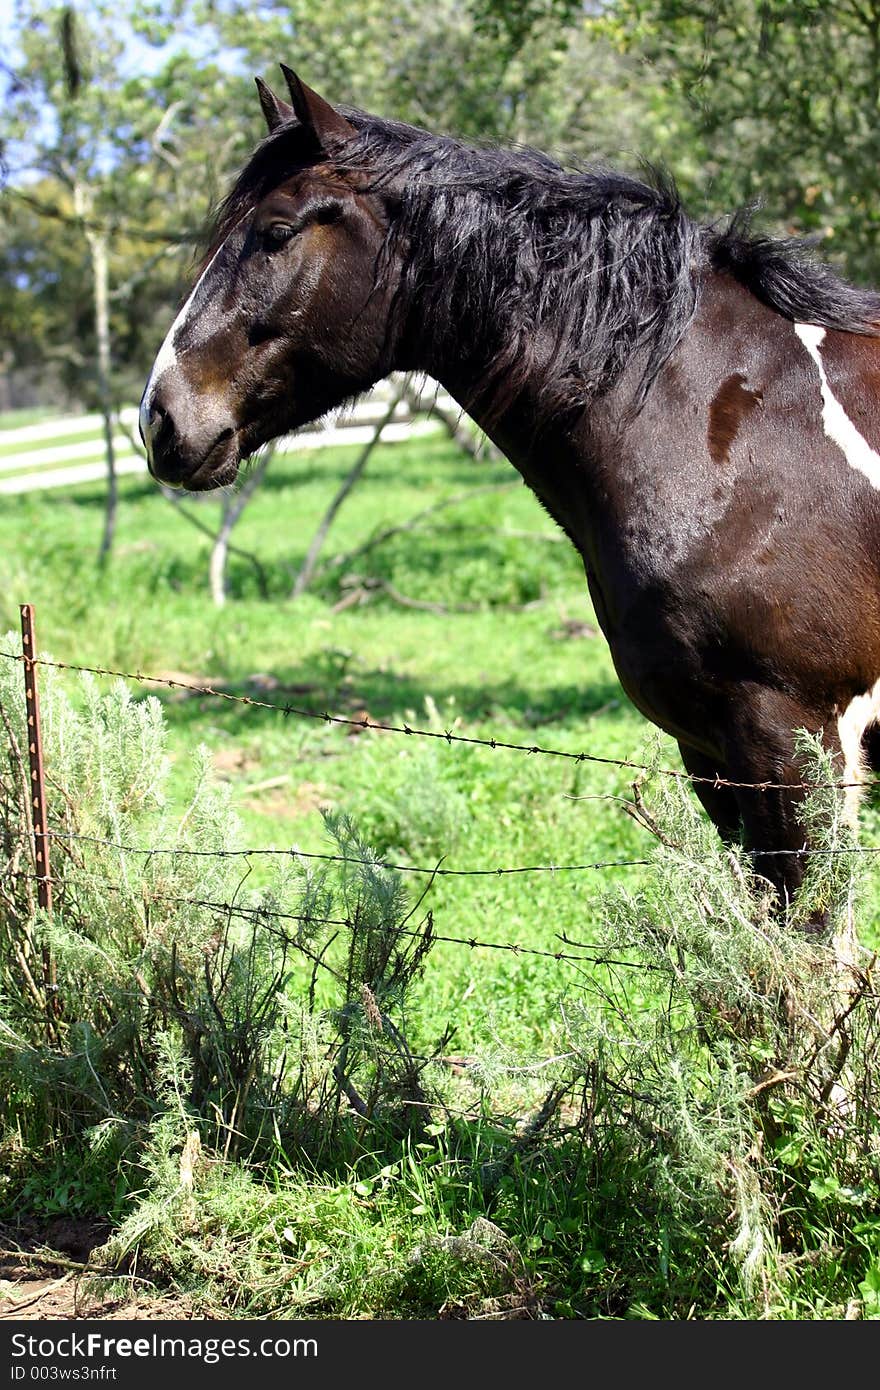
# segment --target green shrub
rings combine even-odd
[[[432,852],[432,802],[447,831],[466,817],[462,790],[425,749],[401,761],[395,797],[365,804],[369,840],[346,814],[324,816],[335,861],[316,871],[294,857],[276,856],[274,877],[255,890],[226,792],[214,782],[205,749],[192,760],[183,812],[170,805],[164,716],[156,699],[134,699],[124,685],[62,682],[41,667],[52,846],[53,913],[37,909],[29,823],[21,669],[0,667],[0,715],[9,752],[0,772],[0,1206],[7,1213],[110,1212],[121,1224],[100,1257],[120,1261],[130,1256],[214,1309],[253,1315],[461,1315],[877,1317],[880,1222],[877,1054],[880,1026],[869,961],[837,959],[833,942],[859,906],[861,864],[834,789],[817,790],[805,808],[815,848],[802,893],[785,919],[741,852],[723,849],[687,787],[658,774],[641,780],[630,809],[654,841],[639,891],[616,890],[591,907],[590,941],[561,998],[553,1057],[522,1057],[499,1034],[457,1075],[437,1062],[448,1036],[419,1051],[411,1038],[411,993],[435,942],[432,916],[379,861],[387,850]],[[834,766],[814,739],[800,748],[810,779],[831,784]],[[823,936],[801,929],[822,913],[830,926]]]
[[[656,837],[651,874],[638,894],[617,891],[605,901],[605,926],[583,1002],[566,1010],[573,1056],[567,1086],[583,1096],[580,1121],[590,1152],[611,1157],[596,1162],[595,1183],[614,1194],[611,1209],[622,1210],[626,1187],[637,1178],[641,1216],[661,1272],[688,1269],[692,1299],[705,1277],[716,1277],[746,1315],[779,1313],[808,1265],[813,1279],[824,1264],[838,1295],[838,1316],[877,1257],[880,1222],[877,1050],[880,1039],[880,1015],[867,952],[840,961],[834,940],[853,912],[863,861],[841,813],[841,794],[827,785],[809,795],[807,814],[817,850],[791,915],[780,914],[767,881],[755,877],[741,851],[723,849],[686,786],[658,775],[637,790],[635,812]],[[834,765],[817,740],[803,740],[809,780],[832,785]],[[820,938],[798,926],[825,913],[829,926]],[[620,1247],[612,1222],[604,1242]]]
[[[387,1121],[391,1131],[411,1129],[420,1071],[394,1018],[431,945],[430,919],[404,926],[408,905],[398,877],[380,868],[347,819],[327,817],[328,832],[343,862],[314,874],[281,856],[269,886],[248,890],[249,864],[234,852],[237,828],[225,788],[213,780],[206,749],[194,757],[185,809],[176,815],[165,798],[169,768],[161,706],[153,696],[137,701],[121,681],[102,694],[93,677],[83,677],[74,700],[52,670],[41,668],[54,901],[51,916],[37,907],[29,822],[21,667],[5,662],[0,672],[0,711],[10,751],[0,774],[0,1064],[2,1143],[7,1160],[1,1201],[14,1209],[25,1181],[35,1203],[41,1170],[56,1191],[58,1155],[103,1156],[110,1170],[93,1181],[105,1193],[123,1153],[136,1164],[145,1137],[166,1106],[168,1057],[178,1057],[186,1080],[179,1087],[201,1142],[227,1157],[275,1150],[334,1161],[356,1152],[366,1117],[374,1134]]]

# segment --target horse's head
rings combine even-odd
[[[376,280],[389,221],[385,198],[331,159],[357,135],[353,124],[284,68],[293,105],[281,101],[258,79],[259,97],[269,129],[223,206],[207,262],[157,354],[141,403],[140,428],[152,474],[163,484],[201,491],[231,483],[239,463],[262,444],[316,417],[372,384],[389,370],[389,307],[393,293],[392,275]]]

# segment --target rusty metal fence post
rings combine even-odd
[[[38,901],[39,907],[48,913],[52,912],[52,885],[50,865],[48,826],[37,676],[34,613],[33,605],[25,604],[20,607],[25,683],[28,751],[31,787],[31,808]],[[43,982],[47,999],[47,1009],[50,1022],[58,1015],[57,987],[55,964],[47,944],[42,948]]]
[[[28,750],[31,786],[31,811],[39,906],[48,913],[52,911],[52,887],[50,873],[49,845],[38,687],[35,662],[36,653],[35,640],[34,609],[32,604],[23,604],[20,609],[25,681]]]
[[[36,662],[35,626],[33,604],[23,604],[20,608],[23,658],[24,662],[27,733],[31,793],[30,797],[38,903],[47,914],[52,912],[52,886],[50,864],[48,826]],[[46,1000],[48,1036],[52,1038],[55,1020],[59,1014],[55,963],[50,948],[47,944],[42,947],[43,983]]]
[[[24,664],[28,751],[31,788],[31,808],[38,901],[39,907],[48,913],[52,912],[52,887],[50,865],[48,827],[37,677],[34,611],[33,604],[23,604],[20,609]],[[58,1010],[56,973],[55,966],[49,946],[44,944],[42,951],[43,978],[50,1031]]]

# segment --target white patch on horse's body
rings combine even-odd
[[[819,370],[823,406],[822,417],[825,433],[841,450],[850,466],[862,473],[874,487],[880,490],[880,455],[870,445],[857,428],[831,390],[821,357],[820,347],[825,335],[825,329],[812,324],[794,323],[794,330]]]
[[[843,781],[845,785],[845,815],[853,829],[857,827],[858,811],[862,788],[868,777],[862,739],[867,728],[880,718],[880,678],[869,691],[853,698],[837,719],[838,734],[844,761]]]
[[[858,833],[858,814],[862,791],[869,775],[862,740],[867,729],[880,719],[880,678],[868,691],[853,698],[837,718],[837,728],[843,759],[844,817],[853,832]],[[851,895],[845,910],[839,914],[831,944],[840,978],[840,999],[842,1009],[851,1001],[855,978],[854,971],[860,958],[860,949],[852,899]],[[851,1100],[844,1085],[837,1081],[832,1091],[832,1103],[843,1114],[851,1110]]]

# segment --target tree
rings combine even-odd
[[[769,218],[784,232],[816,234],[852,276],[880,281],[880,208],[876,194],[876,171],[880,157],[880,0],[693,0],[617,0],[596,23],[611,41],[641,67],[652,84],[667,85],[689,126],[688,140],[696,157],[684,184],[689,194],[715,213],[760,200]]]
[[[153,75],[125,52],[134,32],[107,0],[90,0],[87,15],[70,5],[21,0],[16,13],[17,62],[5,70],[6,88],[0,135],[9,168],[0,254],[5,270],[4,304],[24,330],[10,360],[24,363],[40,354],[65,360],[65,381],[83,402],[99,409],[104,421],[108,492],[100,554],[105,560],[112,545],[116,512],[114,425],[122,389],[130,396],[157,344],[154,322],[167,323],[169,308],[181,290],[212,196],[248,143],[248,130],[228,116],[228,82],[211,62],[172,53]],[[163,24],[151,19],[149,37],[158,44],[169,34],[169,15]],[[84,287],[88,286],[91,324],[82,322]],[[53,273],[47,268],[44,243],[58,256]],[[210,139],[216,158],[204,157]],[[118,371],[120,354],[128,370]]]
[[[327,98],[438,130],[482,140],[522,140],[551,133],[564,121],[566,103],[557,84],[548,103],[547,82],[559,69],[577,28],[536,27],[531,42],[518,48],[504,40],[497,28],[482,22],[468,0],[438,0],[430,6],[414,6],[407,0],[268,0],[255,12],[248,0],[217,0],[212,9],[220,36],[242,47],[250,66],[272,80],[280,60],[290,65]]]

